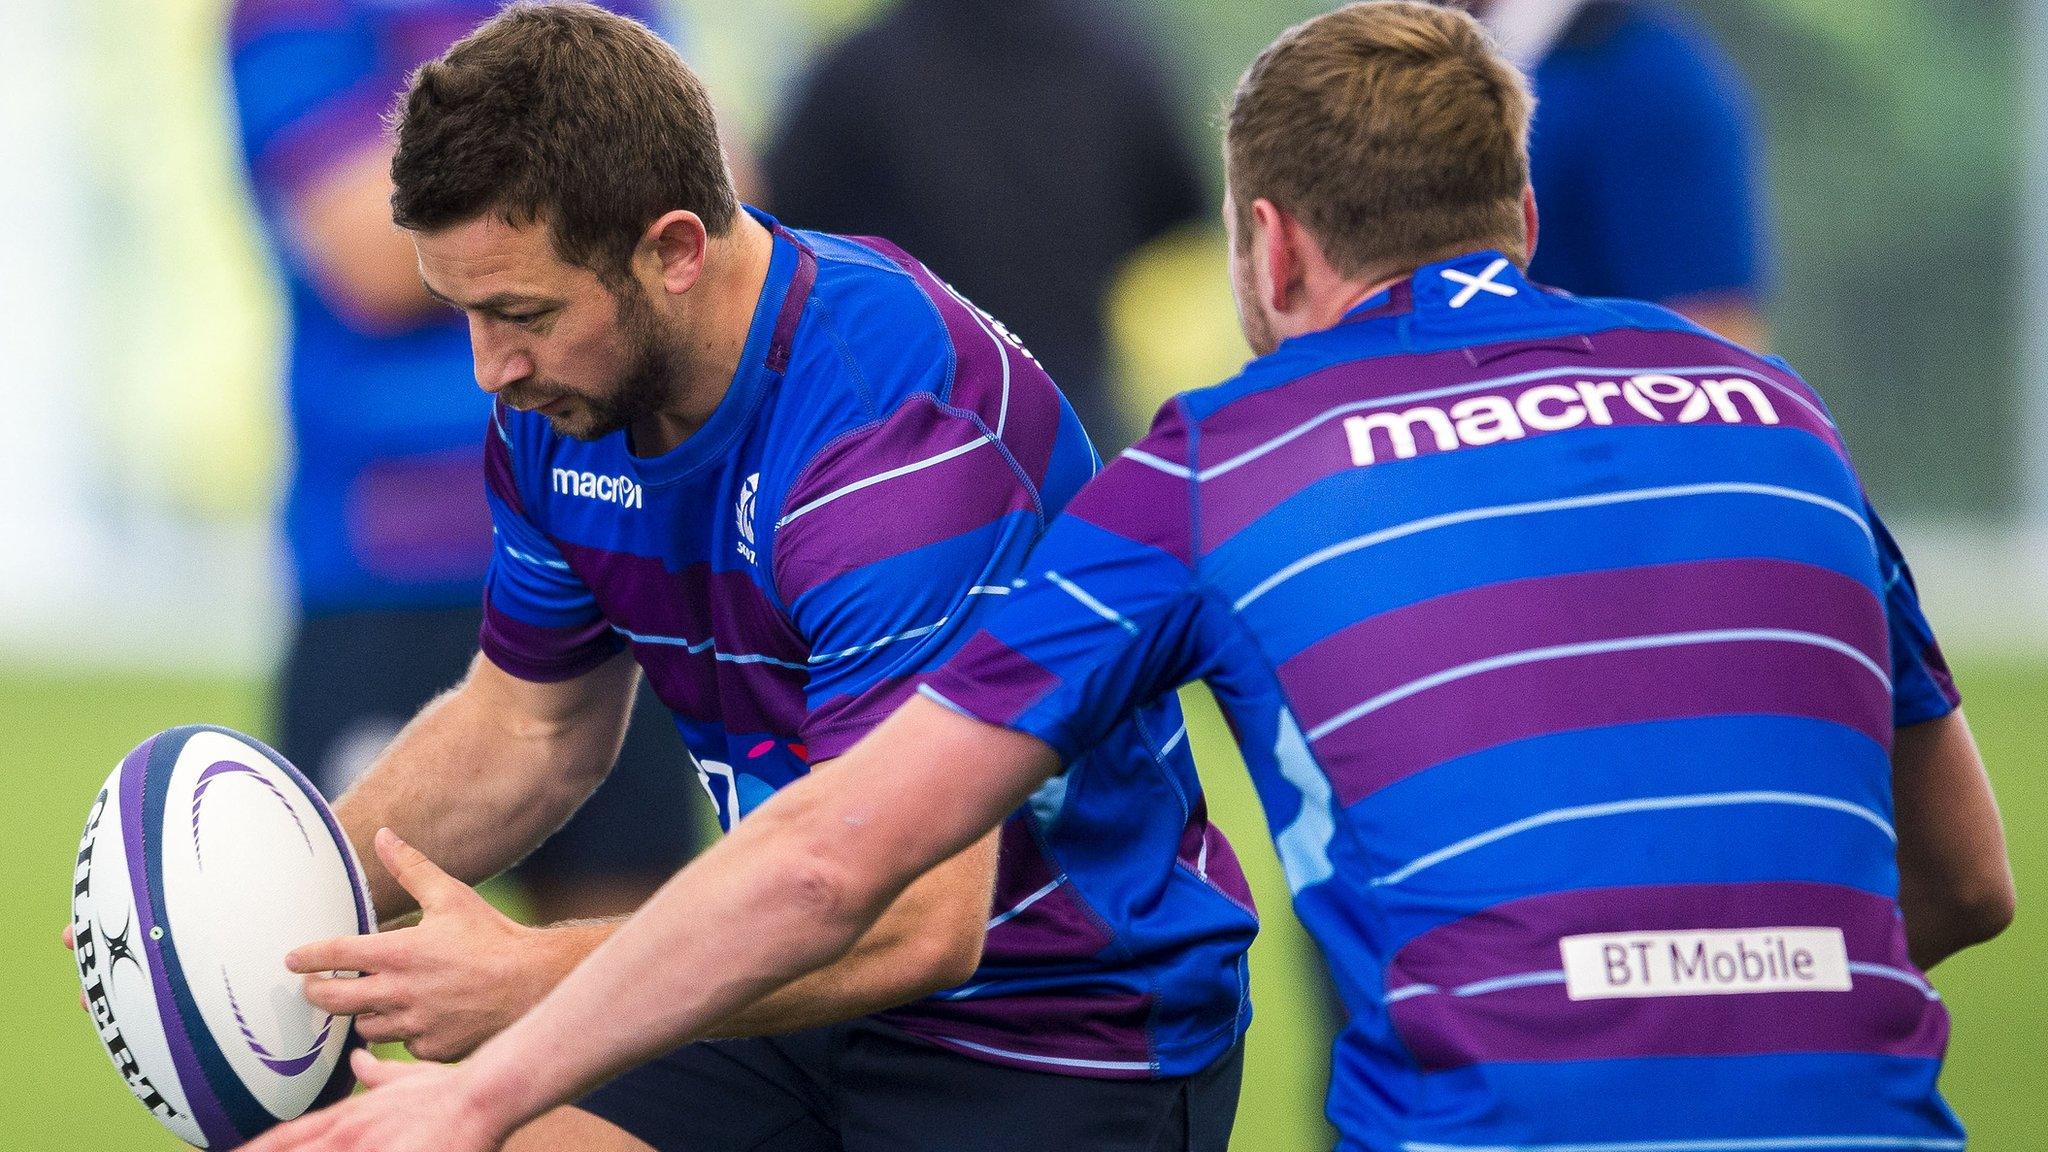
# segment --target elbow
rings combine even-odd
[[[1980,944],[1995,938],[2009,928],[2015,919],[2017,908],[2017,896],[2011,877],[2007,875],[1957,899],[1953,914],[1958,936],[1968,945]]]
[[[948,922],[929,925],[928,930],[919,935],[913,967],[917,977],[909,998],[915,999],[960,986],[971,980],[980,967],[986,935],[986,919],[973,908],[974,915],[953,917]]]

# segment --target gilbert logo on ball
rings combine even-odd
[[[293,948],[317,940],[372,931],[374,920],[359,865],[326,804],[293,766],[263,744],[227,729],[190,725],[159,733],[131,751],[108,777],[88,816],[73,875],[72,920],[79,974],[96,1032],[130,1090],[173,1134],[202,1149],[230,1149],[352,1087],[345,1062],[351,1022],[322,1013],[302,998],[302,979],[286,970],[283,957]]]

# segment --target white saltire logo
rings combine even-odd
[[[1440,273],[1443,278],[1462,285],[1462,289],[1451,298],[1448,305],[1455,310],[1464,307],[1481,291],[1505,297],[1514,297],[1519,291],[1511,285],[1496,282],[1495,278],[1509,267],[1509,261],[1504,258],[1498,258],[1477,276],[1455,269],[1443,269]]]
[[[760,473],[748,475],[743,482],[735,507],[736,523],[741,539],[736,545],[740,555],[750,564],[756,562],[755,541],[755,527],[756,500]]]

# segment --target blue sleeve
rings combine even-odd
[[[1960,694],[1920,603],[1913,576],[1894,537],[1866,503],[1878,550],[1879,568],[1889,632],[1895,727],[1905,727],[1943,717],[1960,705]]]
[[[523,680],[546,683],[571,679],[597,668],[625,647],[625,640],[610,627],[592,593],[553,542],[527,515],[513,468],[514,452],[499,406],[494,408],[485,450],[487,490],[493,525],[493,549],[485,585],[481,649],[497,667]]]
[[[1581,153],[1588,168],[1576,181],[1591,200],[1583,216],[1608,279],[1602,292],[1663,303],[1704,296],[1760,297],[1764,287],[1759,169],[1755,133],[1743,88],[1730,63],[1705,39],[1671,27],[1626,33],[1605,49],[1615,55],[1604,82],[1583,93],[1600,107],[1581,111],[1595,137]]]
[[[1190,483],[1176,404],[1156,422],[1149,436],[1109,464],[1053,523],[1027,561],[1024,577],[988,626],[922,688],[925,694],[964,714],[1037,737],[1070,762],[1102,740],[1127,714],[1201,675],[1214,603],[1201,594],[1192,566]]]

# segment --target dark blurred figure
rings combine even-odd
[[[1467,6],[1493,30],[1506,54],[1532,76],[1537,99],[1530,151],[1541,229],[1530,278],[1583,295],[1634,297],[1660,303],[1729,339],[1754,348],[1766,342],[1760,307],[1765,285],[1765,238],[1757,136],[1746,88],[1728,58],[1685,16],[1665,4],[1639,0],[1477,0]]]
[[[1088,0],[901,0],[874,22],[827,53],[808,71],[763,165],[773,210],[794,225],[825,231],[883,236],[909,249],[983,307],[1013,325],[1073,403],[1105,456],[1132,438],[1108,379],[1104,302],[1113,275],[1131,253],[1170,228],[1207,216],[1204,173],[1183,135],[1173,91],[1150,38]]]
[[[283,523],[298,615],[277,689],[274,729],[280,750],[331,796],[343,791],[426,701],[459,681],[478,651],[482,587],[491,545],[481,463],[491,401],[474,384],[467,331],[460,316],[424,293],[411,239],[390,222],[389,144],[382,120],[414,65],[433,57],[497,9],[483,0],[239,0],[228,33],[241,142],[291,324],[285,382],[293,455]],[[697,826],[689,756],[659,704],[645,694],[615,772],[570,823],[515,872],[541,921],[628,913],[688,858]],[[627,2],[610,5],[655,24],[651,4]]]

